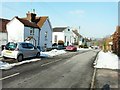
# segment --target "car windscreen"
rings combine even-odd
[[[6,50],[15,50],[17,46],[17,43],[10,42],[5,46]]]

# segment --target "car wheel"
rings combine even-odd
[[[18,62],[19,62],[23,60],[23,55],[21,54],[20,55],[19,54],[17,58]]]
[[[40,53],[37,53],[36,57],[39,58],[40,57]]]

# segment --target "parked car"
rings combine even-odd
[[[66,47],[66,50],[69,51],[77,51],[77,47],[73,46],[74,45],[70,45]]]
[[[64,49],[64,46],[62,45],[58,45],[57,48],[59,50]]]
[[[55,43],[52,45],[52,49],[57,49],[58,47],[59,46]]]
[[[15,42],[10,42],[6,44],[4,48],[4,49],[1,54],[3,57],[4,58],[13,58],[19,61],[21,61],[25,58],[34,57],[40,57],[40,50],[36,48],[33,44],[25,42],[21,42],[13,43]]]

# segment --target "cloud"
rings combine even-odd
[[[69,14],[77,14],[81,15],[85,13],[83,10],[75,10],[73,11],[69,11]]]

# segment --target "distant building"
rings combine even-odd
[[[82,35],[79,34],[78,30],[74,29],[76,30],[72,30],[73,32],[74,40],[74,44],[78,45],[82,45],[84,43],[82,42],[83,38]]]
[[[53,35],[52,42],[53,44],[56,43],[58,44],[59,41],[63,41],[64,45],[67,45],[65,46],[70,45],[74,43],[74,38],[73,34],[72,29],[71,29],[68,27],[56,27],[54,28],[53,29]]]
[[[25,41],[33,43],[36,46],[40,46],[42,48],[46,47],[47,48],[51,48],[52,46],[52,27],[50,22],[48,16],[35,17],[37,16],[35,15],[37,14],[33,13],[28,12],[26,15],[28,16],[24,18],[15,17],[7,24],[8,38],[8,42],[12,41],[17,42],[23,42]]]

